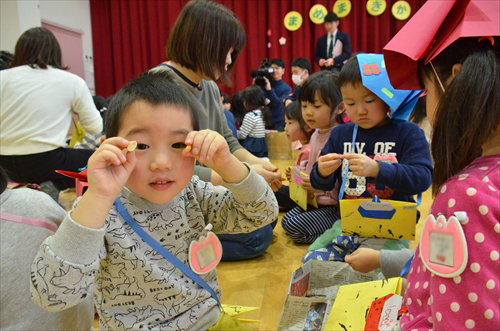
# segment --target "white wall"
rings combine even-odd
[[[91,24],[89,0],[66,0],[62,1],[46,0],[0,0],[1,21],[0,30],[0,50],[6,50],[13,53],[17,39],[26,30],[32,27],[41,26],[41,21],[44,20],[77,30],[83,31],[82,37],[86,71],[85,72],[85,79],[92,93],[95,94],[95,85],[93,69],[93,56]]]

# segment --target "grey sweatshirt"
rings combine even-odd
[[[416,249],[407,249],[406,248],[399,250],[381,250],[380,255],[380,263],[383,275],[387,278],[399,277],[402,270],[406,263],[415,253]]]
[[[30,292],[30,273],[32,263],[43,241],[53,233],[51,230],[35,226],[18,223],[2,219],[0,220],[1,246],[0,255],[1,259],[0,274],[0,330],[7,330],[91,330],[94,317],[93,303],[90,297],[83,301],[78,305],[61,312],[54,313],[43,310],[32,302]],[[58,226],[67,214],[48,194],[26,188],[12,190],[6,189],[0,196],[0,212],[42,220],[52,225]],[[47,270],[41,269],[39,273],[43,273]]]
[[[216,323],[220,313],[217,303],[210,294],[149,246],[128,226],[113,205],[103,228],[97,230],[84,227],[73,221],[69,212],[55,235],[45,240],[33,264],[33,285],[42,283],[48,286],[48,292],[39,292],[39,287],[30,287],[38,304],[47,309],[59,310],[76,304],[90,295],[93,287],[96,306],[100,314],[100,330],[205,330]],[[190,243],[206,233],[204,227],[211,222],[215,233],[239,233],[250,232],[271,222],[278,216],[278,207],[273,192],[262,177],[258,175],[250,168],[250,174],[240,183],[226,183],[229,189],[201,181],[195,175],[186,188],[170,201],[161,205],[154,204],[134,194],[125,188],[119,198],[135,221],[149,234],[188,266],[188,248]],[[217,274],[214,270],[201,276],[219,297],[222,293],[217,280]],[[59,301],[61,305],[50,305]]]

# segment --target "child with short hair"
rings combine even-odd
[[[305,171],[308,175],[313,165],[317,160],[321,150],[327,141],[332,129],[343,122],[342,116],[343,110],[341,94],[337,84],[338,74],[324,71],[313,74],[304,82],[299,95],[299,100],[303,119],[309,127],[315,130],[310,139],[310,152]],[[339,218],[339,212],[336,191],[333,187],[325,191],[315,190],[311,185],[309,178],[302,177],[302,187],[315,195],[319,208],[306,211],[297,206],[285,214],[282,220],[282,226],[295,243],[311,243],[325,231],[332,227],[334,221]]]
[[[409,122],[396,123],[392,122],[389,116],[390,108],[380,97],[363,85],[358,60],[359,55],[350,59],[344,66],[339,76],[339,85],[346,108],[346,112],[352,123],[334,129],[311,173],[311,182],[314,187],[320,189],[331,189],[343,179],[347,165],[350,165],[348,176],[348,182],[345,188],[345,198],[372,198],[376,195],[381,199],[387,199],[414,202],[413,195],[424,192],[431,185],[432,173],[432,163],[428,144],[424,133],[415,123]],[[377,161],[373,159],[378,156],[390,156],[391,162]],[[351,146],[354,127],[358,127],[355,146]]]
[[[285,123],[285,132],[288,139],[291,143],[299,140],[302,145],[295,164],[301,171],[306,171],[306,167],[309,159],[310,151],[310,146],[309,142],[314,130],[309,127],[303,120],[299,102],[295,101],[285,107],[284,111]],[[279,206],[287,209],[288,210],[298,206],[290,197],[289,186],[284,185],[275,193]],[[286,168],[285,174],[288,181],[290,181],[291,177],[290,169]]]
[[[342,193],[346,199],[373,198],[414,202],[413,195],[424,192],[430,185],[432,177],[432,162],[427,141],[423,132],[415,123],[407,122],[401,118],[410,111],[418,96],[409,91],[400,91],[406,94],[401,103],[393,103],[392,120],[389,116],[391,110],[388,104],[364,85],[360,68],[371,55],[359,54],[348,61],[344,66],[339,76],[339,84],[345,105],[347,115],[352,122],[334,129],[310,175],[312,186],[318,189],[331,189],[345,181],[345,187]],[[340,233],[340,223],[336,223],[329,236],[335,239]],[[375,69],[377,77],[387,77],[387,72]],[[387,243],[400,248],[398,242]],[[371,72],[364,71],[363,75],[373,76]],[[375,62],[383,60],[382,56],[377,56]],[[408,246],[408,242],[400,242],[404,246]],[[388,93],[393,93],[387,88],[393,88],[386,85]],[[404,104],[404,100],[411,100]]]
[[[243,102],[243,90],[236,92],[231,99],[231,111],[234,117],[236,126],[236,129],[239,130],[246,112]]]
[[[124,86],[113,99],[108,110],[105,128],[107,139],[88,161],[88,189],[65,219],[56,234],[43,243],[33,265],[31,289],[35,302],[48,310],[59,311],[76,304],[93,293],[100,320],[100,329],[121,329],[150,330],[154,329],[207,330],[224,318],[216,303],[221,293],[215,269],[199,275],[213,290],[212,295],[184,273],[145,242],[124,220],[130,216],[143,231],[185,264],[192,263],[191,244],[207,233],[209,223],[217,233],[240,233],[252,231],[273,221],[278,215],[277,204],[271,189],[262,177],[232,155],[224,138],[212,130],[197,131],[198,125],[194,103],[186,87],[169,71],[151,71],[141,75]],[[202,181],[193,175],[195,159],[216,171],[224,180],[227,188]],[[137,149],[132,149],[135,140]]]
[[[269,124],[270,126],[271,112],[265,101],[265,97],[260,87],[256,86],[249,86],[243,91],[242,98],[246,113],[243,119],[241,127],[237,132],[237,137],[240,141],[240,144],[256,157],[268,159],[268,147],[265,135],[265,126]]]

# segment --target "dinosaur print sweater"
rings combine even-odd
[[[184,274],[143,241],[125,222],[113,205],[102,229],[85,228],[74,221],[69,212],[56,234],[46,239],[40,248],[32,267],[31,290],[34,301],[46,310],[59,311],[76,305],[92,293],[100,318],[100,330],[204,330],[217,322],[220,312],[216,302],[206,290]],[[143,229],[188,266],[188,248],[190,243],[206,233],[205,226],[211,222],[215,233],[239,233],[250,232],[271,222],[278,217],[278,207],[272,191],[267,183],[249,167],[251,173],[239,184],[226,183],[229,189],[201,181],[195,175],[186,188],[168,203],[158,205],[141,198],[125,188],[119,197],[130,214]],[[220,298],[221,292],[217,279],[217,274],[215,270],[201,276],[215,291]]]

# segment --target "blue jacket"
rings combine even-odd
[[[344,198],[372,198],[375,194],[381,199],[387,199],[414,202],[413,195],[426,191],[431,186],[433,165],[430,154],[430,150],[424,132],[414,123],[408,122],[397,124],[391,123],[366,130],[359,127],[353,153],[364,154],[372,158],[377,155],[382,157],[387,156],[386,160],[378,160],[380,168],[377,178],[367,177],[359,177],[349,171],[344,193]],[[351,152],[351,143],[354,123],[338,125],[333,129],[321,155],[332,153],[342,154]],[[342,165],[331,175],[325,178],[319,175],[316,161],[310,174],[311,185],[315,188],[325,191],[332,190],[338,181],[340,187],[347,165],[347,160],[343,160]]]
[[[264,88],[262,88],[264,92],[266,98],[270,99],[270,104],[268,105],[270,109],[272,114],[271,119],[271,124],[282,122],[284,122],[284,114],[283,116],[284,105],[283,101],[292,91],[291,87],[289,86],[281,80],[275,81],[270,79],[271,86],[271,90],[268,91]]]
[[[224,113],[227,120],[228,127],[231,129],[232,133],[235,138],[237,137],[237,132],[236,125],[235,121],[234,116],[231,112],[225,109],[224,108]]]
[[[289,95],[285,100],[289,99],[290,100],[294,101],[298,101],[298,96],[300,92],[301,86],[299,85],[298,87],[297,85],[292,95]]]

